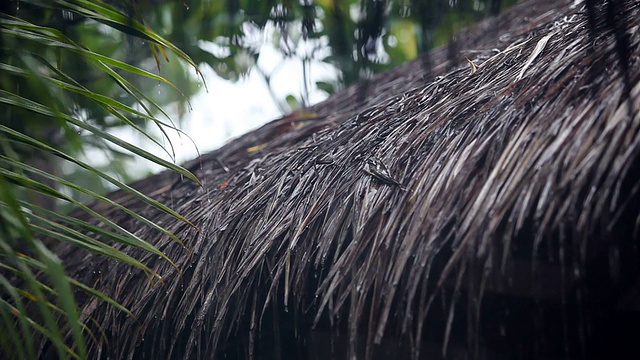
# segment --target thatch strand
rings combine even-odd
[[[640,156],[640,42],[638,2],[626,0],[623,13],[628,24],[630,98],[626,97],[614,40],[605,29],[591,42],[585,9],[570,3],[541,11],[526,24],[510,24],[510,31],[461,50],[459,68],[444,75],[447,66],[437,65],[425,75],[418,60],[368,81],[367,96],[356,102],[358,84],[299,115],[278,120],[188,164],[203,181],[203,188],[165,172],[135,184],[193,221],[197,229],[115,192],[112,197],[174,232],[184,241],[186,248],[114,208],[95,208],[154,244],[173,259],[180,270],[137,249],[127,249],[153,267],[165,279],[162,284],[148,282],[143,273],[67,246],[60,249],[63,258],[75,260],[69,272],[125,304],[139,318],[131,319],[94,299],[85,299],[83,319],[101,324],[110,343],[99,337],[90,347],[95,355],[104,352],[116,358],[204,358],[223,353],[230,338],[248,342],[251,359],[262,328],[279,333],[278,314],[287,313],[299,322],[296,331],[328,321],[336,329],[346,324],[350,354],[355,355],[364,340],[367,358],[386,337],[399,336],[409,342],[416,358],[432,313],[442,309],[447,321],[441,328],[445,350],[457,315],[456,305],[466,298],[469,341],[479,332],[480,305],[487,288],[496,289],[495,277],[508,278],[515,260],[524,247],[535,273],[551,262],[560,266],[561,290],[582,278],[591,254],[609,243],[638,197]],[[523,287],[543,298],[554,289],[550,285],[546,293],[538,279]],[[494,26],[508,19],[525,20],[508,12],[479,26]],[[603,71],[592,76],[587,72],[596,62]],[[429,54],[436,65],[443,50]],[[474,63],[471,74],[465,55]]]

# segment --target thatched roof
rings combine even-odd
[[[190,218],[195,228],[115,192],[111,196],[179,235],[186,247],[115,209],[96,206],[101,212],[157,246],[174,260],[181,273],[167,262],[136,249],[129,249],[162,275],[164,283],[151,283],[142,272],[70,247],[60,248],[60,256],[73,261],[68,270],[81,280],[94,285],[132,310],[136,320],[94,299],[81,298],[84,319],[101,323],[106,337],[89,344],[94,354],[118,358],[272,358],[323,358],[327,354],[375,357],[392,350],[394,356],[434,357],[446,349],[449,356],[514,357],[592,356],[630,335],[614,338],[613,319],[639,303],[625,291],[637,279],[640,166],[640,24],[639,3],[627,0],[620,14],[628,23],[630,97],[625,92],[614,36],[598,22],[598,34],[590,34],[583,4],[537,2],[521,4],[458,37],[457,52],[442,48],[406,65],[349,88],[300,115],[277,120],[187,164],[203,180],[203,188],[169,173],[156,174],[134,185]]]

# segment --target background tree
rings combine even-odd
[[[290,94],[288,101],[273,95],[283,113],[309,105],[309,92],[317,88],[330,94],[372,74],[394,67],[434,47],[447,43],[458,30],[465,26],[512,4],[516,0],[467,0],[451,1],[435,0],[399,1],[379,0],[293,0],[276,1],[228,0],[224,1],[196,0],[167,1],[162,0],[111,1],[130,13],[140,14],[149,25],[186,52],[200,65],[210,66],[221,78],[235,81],[253,71],[259,72],[269,86],[273,86],[272,79],[281,68],[263,69],[257,64],[266,43],[281,54],[283,60],[293,59],[302,63],[304,71],[308,71],[311,63],[330,65],[340,74],[336,81],[321,81],[311,84],[309,74],[305,73],[305,87],[301,94]],[[140,55],[132,51],[130,61],[140,61]],[[179,81],[187,81],[182,87],[189,88],[188,77],[181,77]]]

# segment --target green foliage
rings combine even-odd
[[[258,59],[265,40],[281,53],[282,58],[330,65],[340,73],[340,78],[329,86],[323,79],[322,84],[314,84],[315,88],[330,92],[338,90],[372,74],[394,67],[433,47],[447,42],[456,31],[515,2],[514,0],[461,0],[455,1],[437,0],[399,1],[379,0],[297,0],[265,1],[243,0],[214,1],[210,0],[159,1],[137,0],[147,21],[191,55],[196,63],[209,65],[220,77],[234,81],[255,69],[269,81],[274,74],[258,68]],[[304,106],[308,94],[300,94]],[[273,99],[280,103],[284,99]]]
[[[186,219],[161,203],[139,192],[83,158],[88,150],[99,148],[115,157],[125,154],[143,158],[177,172],[189,179],[198,182],[194,175],[173,163],[114,136],[109,130],[118,127],[130,127],[160,146],[160,141],[148,133],[147,127],[152,124],[163,133],[177,130],[158,101],[149,95],[148,84],[162,87],[184,99],[186,95],[164,77],[153,73],[169,54],[198,70],[196,64],[181,50],[151,30],[138,19],[129,16],[116,7],[98,0],[22,0],[0,9],[0,110],[4,116],[0,121],[0,331],[0,353],[2,358],[34,358],[41,338],[48,338],[60,358],[86,358],[86,331],[80,320],[73,291],[84,291],[126,311],[103,294],[65,276],[63,263],[48,249],[58,242],[66,242],[100,255],[104,255],[140,268],[152,279],[159,276],[146,265],[114,248],[115,243],[140,248],[170,261],[163,253],[144,240],[84,205],[81,199],[90,199],[116,207],[178,241],[177,237],[142,216],[99,194],[100,188],[63,176],[60,167],[70,168],[126,191],[150,205],[188,223]],[[85,222],[56,211],[57,203],[65,203],[90,214],[96,222]],[[126,41],[145,41],[147,52],[136,61],[121,49]],[[149,58],[157,62],[149,67]],[[165,104],[172,100],[165,98],[160,101]]]

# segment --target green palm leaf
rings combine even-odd
[[[29,6],[45,15],[37,20],[0,14],[0,108],[5,116],[0,122],[0,334],[0,358],[31,359],[37,357],[38,337],[46,337],[60,358],[87,358],[86,338],[94,337],[82,323],[72,290],[79,289],[108,303],[132,316],[130,312],[102,293],[66,276],[63,263],[47,246],[53,242],[65,242],[103,256],[107,256],[140,268],[152,279],[159,276],[143,263],[108,243],[112,242],[142,249],[172,262],[157,248],[85,205],[78,197],[90,198],[121,210],[145,224],[180,242],[176,235],[120,204],[75,182],[33,165],[31,161],[35,158],[60,159],[99,177],[150,205],[190,225],[188,220],[170,208],[79,158],[87,145],[78,134],[79,130],[112,145],[104,148],[121,149],[172,170],[199,184],[199,180],[189,171],[109,133],[101,122],[95,121],[78,108],[89,106],[111,122],[130,127],[158,145],[159,141],[147,132],[145,122],[156,125],[166,138],[168,130],[178,131],[161,105],[132,82],[132,78],[148,79],[166,85],[186,98],[170,81],[161,76],[79,42],[48,20],[64,11],[74,13],[84,21],[93,21],[150,43],[149,56],[158,60],[158,53],[171,52],[188,64],[201,76],[196,64],[182,51],[146,27],[142,22],[99,0],[21,0],[21,6]],[[100,222],[101,226],[47,208],[31,200],[33,194],[72,204]],[[65,68],[63,59],[84,65],[104,83],[104,79],[111,83],[109,91],[90,85],[70,69]],[[52,129],[65,138],[70,148],[63,148],[44,135]],[[114,95],[114,90],[126,97],[125,101]],[[169,120],[160,120],[156,114]]]

